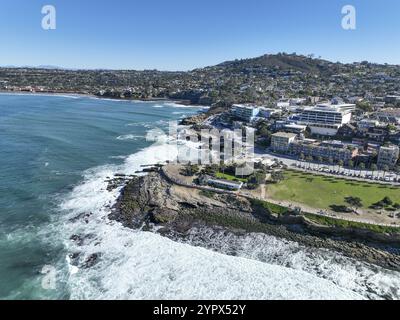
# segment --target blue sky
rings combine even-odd
[[[226,60],[259,56],[266,53],[286,52],[291,53],[314,54],[329,60],[348,62],[367,60],[375,62],[400,64],[400,1],[395,0],[164,0],[47,0],[0,0],[0,65],[53,65],[71,68],[148,69],[173,70],[185,70],[216,64]],[[57,30],[44,31],[41,27],[41,7],[48,4],[55,5],[57,12]],[[357,30],[348,31],[341,29],[342,7],[348,4],[354,5],[357,10]]]

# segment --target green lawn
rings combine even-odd
[[[247,183],[247,179],[239,178],[236,177],[232,175],[221,173],[223,172],[218,172],[217,174],[216,172],[216,177],[220,179],[223,179],[231,181],[240,181],[245,183],[246,181]]]
[[[319,175],[315,175],[289,170],[285,172],[285,180],[277,184],[267,186],[267,194],[273,199],[280,201],[291,201],[306,205],[313,208],[322,209],[328,209],[332,205],[345,205],[344,198],[350,196],[361,198],[363,203],[363,210],[387,196],[391,198],[394,202],[400,203],[400,188],[393,186],[354,181]]]

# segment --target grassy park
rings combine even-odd
[[[247,182],[247,179],[235,177],[236,176],[220,172],[218,172],[215,174],[216,178],[223,179],[231,181],[236,181]]]
[[[328,209],[333,205],[346,205],[345,200],[346,197],[358,197],[362,200],[363,209],[367,209],[387,196],[395,203],[400,203],[400,188],[395,186],[384,185],[365,182],[355,181],[320,175],[316,175],[289,170],[284,173],[285,179],[277,184],[271,184],[267,186],[267,193],[270,198],[280,201],[292,201],[312,208],[321,209]]]

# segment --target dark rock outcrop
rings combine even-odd
[[[224,228],[230,232],[242,234],[246,232],[253,232],[264,233],[296,242],[312,247],[332,249],[350,257],[392,269],[400,270],[400,246],[393,244],[388,244],[363,237],[354,233],[336,232],[315,226],[311,226],[299,216],[295,217],[278,218],[265,212],[260,212],[259,207],[247,199],[230,194],[218,193],[203,193],[198,190],[174,185],[164,179],[162,173],[151,173],[146,176],[136,177],[129,181],[123,190],[116,207],[109,217],[121,222],[126,226],[133,228],[142,228],[149,231],[153,230],[163,235],[174,239],[178,236],[183,237],[194,227]],[[153,229],[152,225],[159,227]]]

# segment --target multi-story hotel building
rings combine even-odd
[[[351,122],[352,111],[354,111],[356,106],[353,104],[340,104],[336,105],[326,104],[319,104],[318,106],[305,108],[299,116],[298,124],[306,125],[310,128],[312,133],[314,134],[326,136],[332,136],[336,135],[340,127],[346,124]]]
[[[271,147],[273,151],[281,153],[285,153],[289,151],[290,146],[295,140],[297,136],[296,134],[283,132],[279,132],[274,134],[271,136]]]
[[[305,156],[311,156],[315,159],[321,158],[325,161],[331,159],[335,162],[342,161],[346,164],[351,160],[357,156],[359,151],[357,147],[353,145],[349,144],[342,143],[341,141],[326,141],[320,142],[316,140],[308,139],[302,140],[297,140],[293,142],[290,146],[290,153],[297,155],[303,154]]]
[[[255,106],[249,105],[240,104],[236,104],[232,106],[231,113],[236,117],[243,121],[250,122],[254,120],[258,115],[260,111],[260,108]]]

